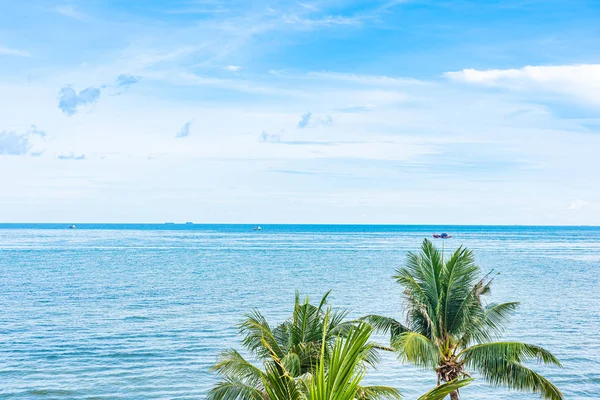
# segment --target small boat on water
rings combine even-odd
[[[76,225],[71,225],[70,227],[69,225],[69,229],[76,229]]]
[[[433,235],[433,238],[444,239],[448,239],[452,237],[446,233],[436,234],[435,232]]]
[[[261,226],[257,226],[253,228],[254,231],[258,231],[262,230]]]

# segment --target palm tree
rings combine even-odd
[[[401,360],[423,367],[434,369],[437,375],[438,384],[472,376],[468,371],[478,372],[486,381],[496,386],[505,386],[512,389],[536,392],[546,399],[557,400],[564,398],[558,388],[540,374],[527,367],[524,363],[535,358],[541,363],[561,366],[555,356],[538,346],[518,342],[504,341],[492,341],[499,338],[511,314],[516,310],[518,302],[484,304],[483,297],[489,294],[492,280],[488,275],[480,279],[480,271],[474,261],[473,253],[462,246],[453,253],[449,260],[445,261],[442,253],[427,239],[423,242],[420,254],[408,253],[406,267],[398,269],[394,278],[403,286],[407,308],[407,323],[403,324],[392,318],[375,315],[363,317],[378,331],[391,334],[391,344]],[[459,399],[459,391],[455,390],[449,396],[454,400]]]
[[[328,360],[335,343],[341,338],[353,331],[354,321],[344,321],[347,311],[333,311],[325,305],[329,292],[321,299],[318,306],[311,305],[307,297],[302,303],[297,292],[292,317],[273,329],[259,311],[254,311],[248,314],[239,326],[243,347],[254,357],[254,362],[250,362],[234,349],[230,349],[223,352],[213,369],[223,379],[209,392],[208,400],[234,400],[271,398],[269,386],[265,384],[265,378],[278,373],[299,382],[310,377],[320,359]],[[362,398],[366,399],[387,398],[395,398],[397,392],[389,387],[361,387]],[[370,345],[364,347],[359,361],[371,366],[378,362],[377,348]],[[263,363],[264,372],[254,364]]]
[[[396,389],[385,387],[369,387],[368,391],[360,383],[365,375],[370,351],[374,345],[369,342],[372,329],[367,323],[360,323],[351,327],[344,337],[338,335],[330,351],[326,350],[326,340],[322,341],[320,353],[314,373],[301,380],[294,379],[274,354],[274,362],[269,364],[262,378],[262,382],[269,400],[348,400],[365,399],[385,396],[389,398],[400,399],[400,394]],[[467,379],[459,383],[453,382],[443,385],[421,397],[419,400],[442,400],[451,391],[468,383]],[[323,337],[326,336],[327,323],[324,327]]]

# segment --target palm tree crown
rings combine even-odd
[[[508,319],[518,306],[517,302],[484,304],[483,298],[490,293],[491,279],[487,276],[480,278],[480,271],[475,263],[472,251],[459,247],[446,262],[442,253],[427,239],[422,243],[421,253],[408,253],[406,267],[398,269],[394,278],[403,286],[407,308],[407,320],[406,325],[392,318],[375,315],[364,317],[376,330],[391,334],[391,343],[401,360],[413,363],[419,366],[434,369],[438,378],[438,384],[471,376],[468,371],[475,371],[493,385],[502,385],[516,390],[537,392],[547,399],[559,400],[564,398],[559,389],[541,375],[525,366],[524,362],[535,358],[542,363],[560,365],[559,361],[549,352],[538,346],[523,343],[504,341],[494,342],[502,333]],[[452,400],[460,398],[457,390],[451,393]]]
[[[257,310],[248,314],[239,326],[244,348],[253,356],[254,362],[247,361],[237,350],[230,349],[223,352],[213,369],[223,379],[209,392],[208,400],[237,400],[292,399],[296,396],[307,396],[313,374],[320,368],[328,367],[335,354],[336,345],[342,347],[341,339],[356,336],[356,322],[344,321],[347,311],[332,311],[326,304],[328,292],[321,300],[318,306],[310,304],[309,298],[302,302],[297,292],[292,317],[273,328]],[[354,345],[362,342],[360,350],[353,360],[362,367],[353,367],[353,373],[360,374],[367,365],[374,365],[378,360],[377,350],[369,343],[361,340],[353,340]],[[399,391],[385,386],[358,386],[359,399],[399,398]],[[254,365],[262,363],[264,370]],[[362,328],[362,339],[366,328]]]

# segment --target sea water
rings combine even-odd
[[[403,318],[402,291],[391,275],[404,263],[406,252],[418,250],[423,239],[446,230],[453,238],[435,242],[448,252],[462,244],[474,250],[483,272],[494,271],[493,301],[521,301],[521,305],[504,337],[544,346],[558,357],[565,368],[531,365],[553,381],[569,400],[600,399],[600,227],[498,227],[366,226],[264,226],[260,232],[243,225],[175,225],[78,225],[78,229],[67,229],[69,225],[0,225],[0,399],[203,399],[217,378],[208,370],[223,349],[240,346],[236,326],[248,310],[259,309],[274,326],[291,314],[295,289],[317,301],[329,289],[331,306],[350,309],[352,317],[374,313]],[[415,399],[437,383],[434,373],[399,364],[393,354],[385,353],[376,371],[369,371],[367,383],[393,385],[402,391],[405,399]],[[536,399],[540,396],[492,388],[480,379],[462,391],[464,399]]]

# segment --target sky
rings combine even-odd
[[[0,222],[91,222],[306,223],[600,225],[600,2],[593,0],[372,0],[368,1],[208,0],[0,0]]]

